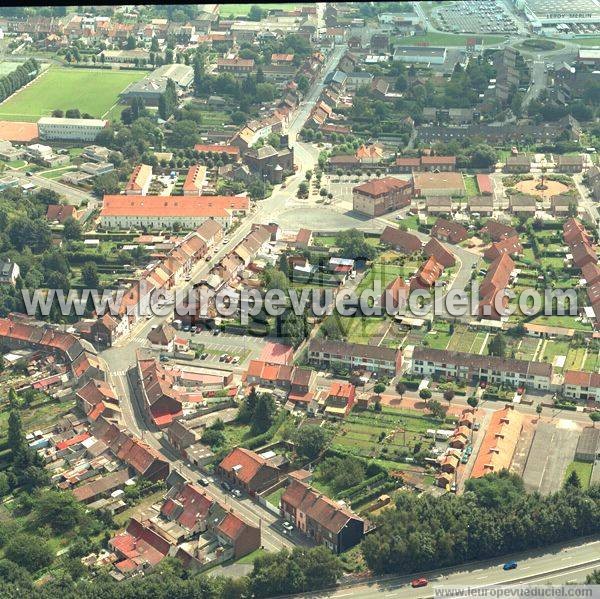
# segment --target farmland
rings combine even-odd
[[[43,116],[48,116],[56,109],[66,110],[76,108],[97,118],[103,117],[118,100],[118,95],[129,84],[142,78],[146,73],[142,71],[123,71],[84,69],[73,69],[53,67],[42,74],[32,83],[15,94],[0,105],[0,119],[16,121],[27,121],[34,122]]]

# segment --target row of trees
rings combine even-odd
[[[35,58],[30,58],[15,69],[15,70],[0,78],[0,102],[4,101],[9,96],[32,80],[38,75],[39,69],[39,64]]]
[[[520,477],[503,472],[467,482],[465,493],[461,496],[447,495],[443,497],[419,496],[406,492],[397,497],[396,510],[385,511],[377,520],[378,530],[364,539],[362,549],[367,565],[376,572],[401,574],[449,566],[473,560],[485,559],[597,533],[600,529],[600,487],[594,485],[584,492],[576,477],[570,477],[562,491],[546,497],[525,493]]]

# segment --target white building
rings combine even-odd
[[[91,142],[95,140],[98,135],[107,125],[108,121],[101,119],[81,119],[46,117],[41,117],[38,122],[38,127],[40,139],[45,140],[70,140]]]

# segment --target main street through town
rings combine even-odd
[[[201,474],[177,457],[167,445],[160,440],[160,436],[146,418],[135,367],[137,351],[143,344],[145,338],[152,328],[166,320],[168,316],[154,316],[148,319],[142,319],[124,340],[101,354],[112,382],[120,398],[124,427],[160,452],[170,461],[171,467],[194,482]],[[305,173],[315,165],[317,157],[307,146],[296,141],[297,134],[305,123],[323,88],[325,76],[336,67],[346,47],[341,45],[335,47],[305,99],[290,120],[288,127],[291,142],[294,148],[297,172],[287,180],[286,188],[277,188],[269,199],[258,203],[253,211],[232,234],[227,237],[227,241],[209,262],[202,261],[196,267],[189,282],[182,286],[192,286],[204,277],[215,264],[238,244],[248,234],[253,224],[272,221],[277,214],[283,210],[288,202],[295,197],[299,185],[305,178]],[[277,526],[278,516],[271,511],[247,499],[237,499],[227,496],[216,484],[212,483],[206,488],[209,495],[226,502],[241,515],[262,528],[263,545],[268,549],[274,550],[294,545],[288,534]],[[304,541],[298,537],[295,543]]]

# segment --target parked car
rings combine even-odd
[[[289,530],[287,531],[292,531],[294,527],[293,526],[293,525],[286,521],[284,521],[282,525],[284,529]]]
[[[208,354],[209,353],[205,352],[201,354],[200,357],[201,360],[205,360],[208,356]]]
[[[232,364],[236,364],[239,363],[240,359],[239,356],[235,356],[235,358],[234,356],[231,362]]]
[[[202,486],[205,487],[209,486],[210,482],[207,478],[203,477],[202,477],[198,479],[198,483]]]
[[[508,571],[508,570],[512,570],[517,568],[518,564],[516,561],[512,560],[503,565],[503,570]]]
[[[219,360],[220,362],[224,362],[226,360],[227,356],[228,355],[224,353],[220,355]]]
[[[165,362],[169,361],[169,356],[162,354],[164,355],[160,355],[160,360],[161,362]]]
[[[238,489],[234,489],[231,491],[231,495],[237,498],[240,498],[241,496],[241,491]]]
[[[212,331],[213,336],[218,336],[220,334],[220,330],[218,329],[213,329],[213,333]]]
[[[425,578],[416,578],[418,579],[413,579],[411,582],[411,586],[414,588],[418,588],[427,586],[429,581]]]

